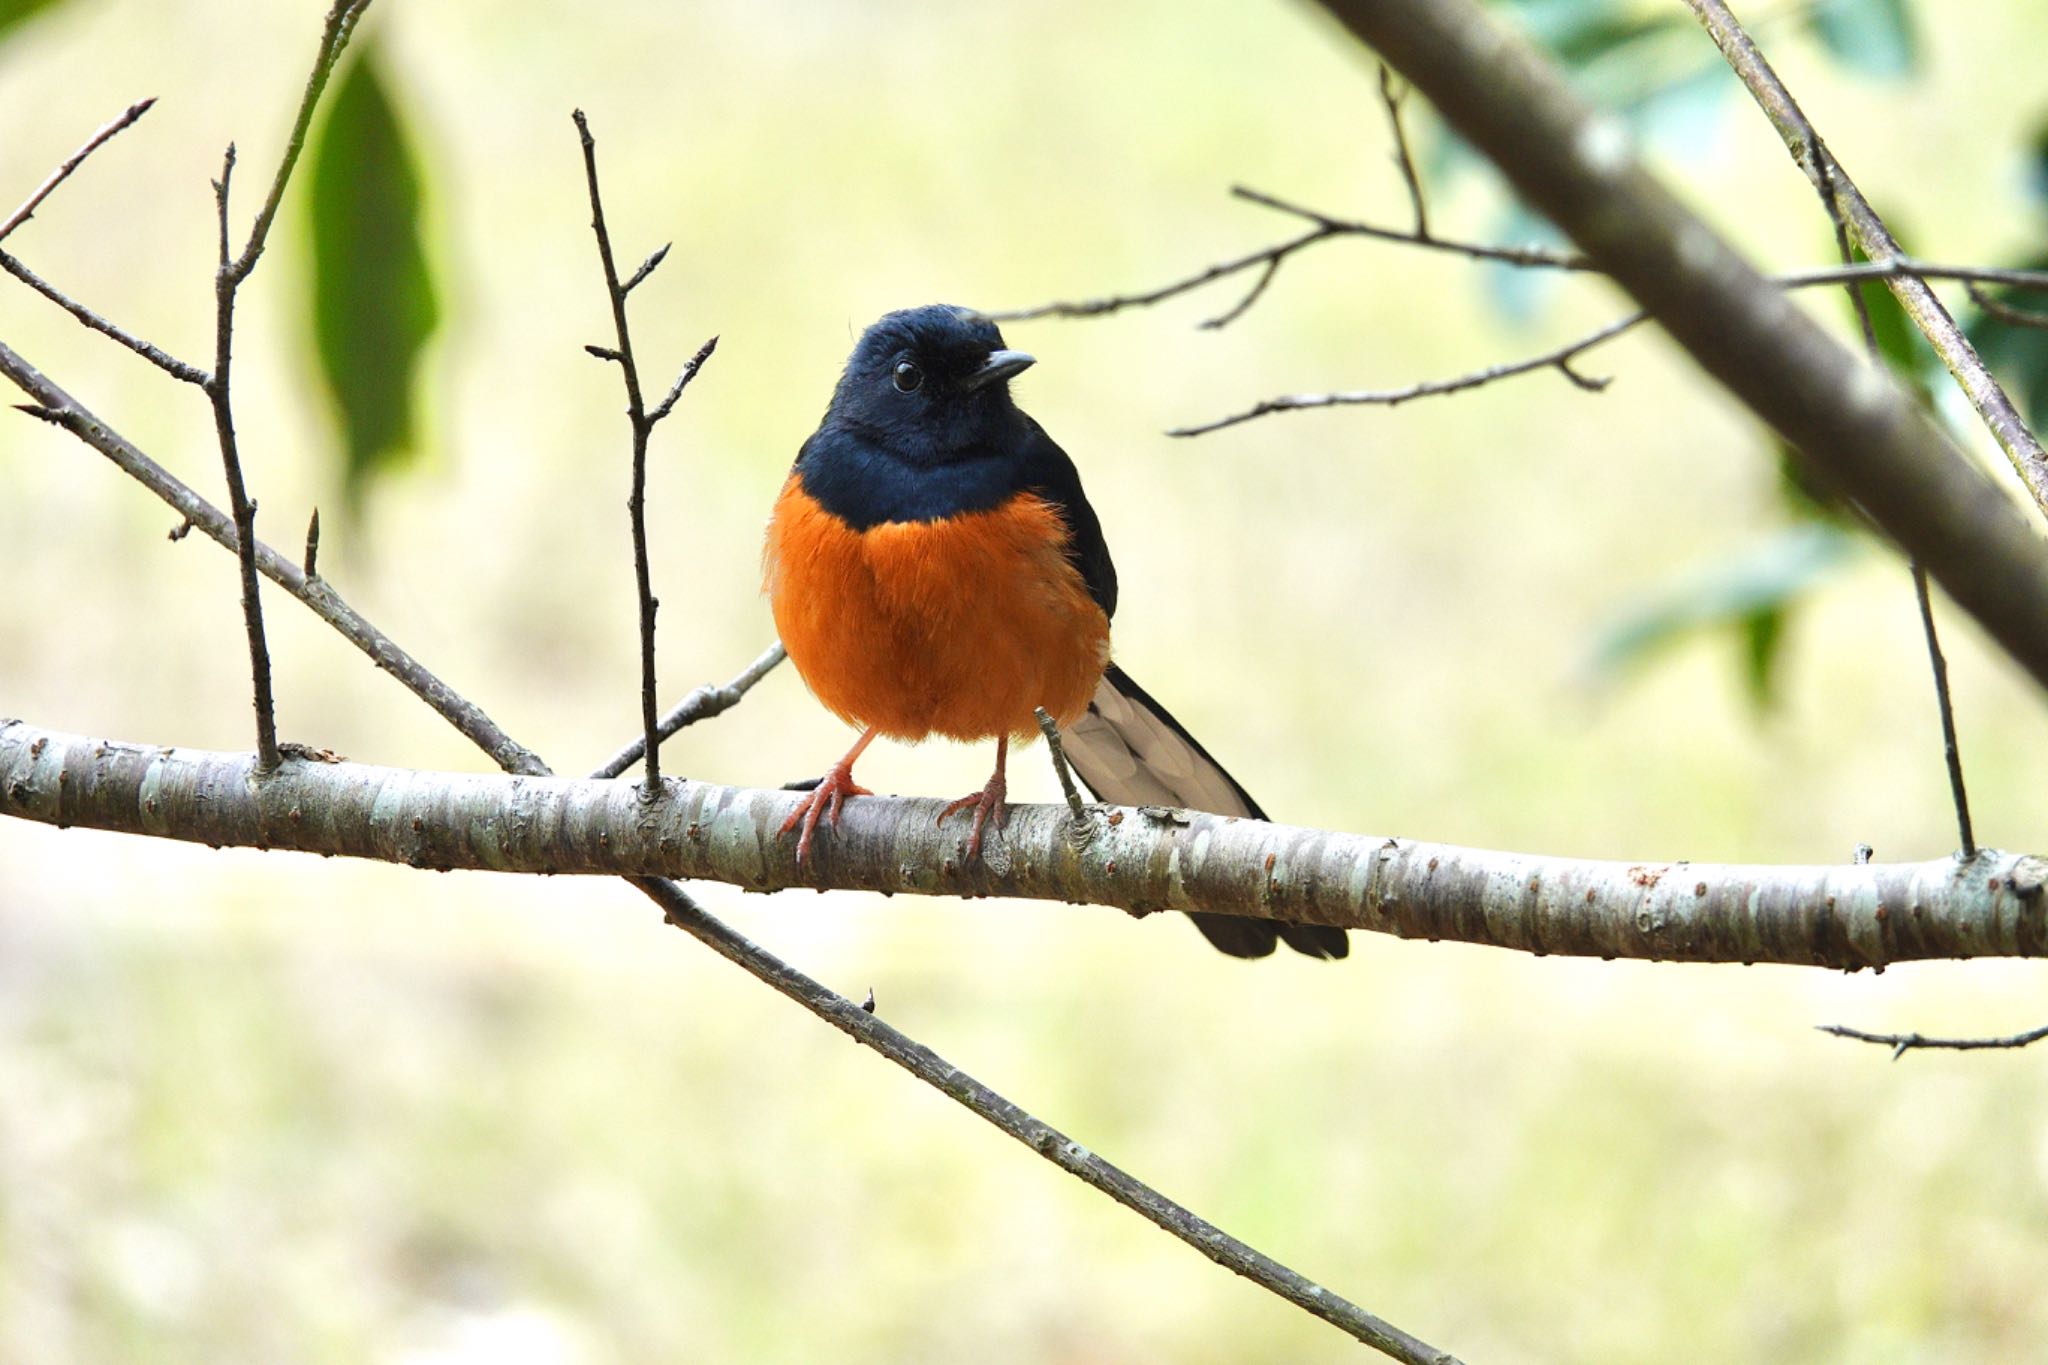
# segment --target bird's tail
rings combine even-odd
[[[1165,709],[1114,664],[1107,669],[1084,715],[1062,731],[1063,748],[1075,771],[1098,799],[1125,805],[1156,805],[1265,820],[1266,816],[1254,800]],[[1278,941],[1315,958],[1344,958],[1349,948],[1344,930],[1329,926],[1293,923],[1191,911],[1188,915],[1213,946],[1234,957],[1253,958],[1271,955]]]

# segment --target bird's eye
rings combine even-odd
[[[897,363],[893,373],[893,385],[900,392],[908,394],[915,391],[921,386],[924,377],[920,368],[913,362],[907,360]]]

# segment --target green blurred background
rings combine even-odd
[[[1361,1348],[1153,1231],[676,934],[623,885],[449,875],[205,849],[0,822],[0,1357],[18,1361],[1348,1360]],[[268,540],[295,549],[312,506],[328,511],[322,570],[369,615],[565,772],[589,768],[638,725],[618,377],[579,348],[609,338],[569,109],[591,114],[621,257],[677,243],[635,302],[638,349],[663,377],[714,331],[721,349],[656,442],[650,501],[665,694],[730,675],[772,636],[757,571],[765,511],[858,329],[886,309],[935,299],[1001,308],[1155,284],[1293,230],[1225,193],[1238,180],[1339,212],[1405,223],[1369,58],[1297,4],[386,4],[362,29],[417,174],[423,225],[409,316],[432,318],[410,422],[350,493],[318,332],[380,300],[372,267],[317,262],[304,174],[246,297],[236,367],[244,453]],[[2008,1032],[2048,1016],[2039,967],[1921,965],[1873,975],[1564,961],[1358,936],[1348,963],[1225,960],[1182,924],[1094,909],[703,890],[713,909],[1102,1153],[1302,1271],[1472,1361],[2048,1359],[2048,1092],[2036,1054],[1907,1057],[1823,1038],[1812,1024]],[[1188,443],[1160,433],[1285,390],[1406,384],[1541,350],[1618,310],[1606,285],[1515,288],[1463,262],[1340,241],[1295,262],[1235,327],[1198,332],[1228,291],[1098,321],[1014,324],[1008,339],[1042,358],[1018,394],[1078,460],[1122,569],[1117,654],[1286,821],[1479,845],[1609,857],[1798,861],[1939,856],[1954,840],[1926,667],[1904,566],[1864,544],[1786,605],[1760,691],[1739,618],[1613,667],[1615,631],[1713,613],[1730,566],[1801,523],[1760,432],[1660,338],[1635,336],[1582,363],[1617,382],[1597,398],[1543,374],[1446,401],[1275,418]],[[0,208],[134,97],[163,98],[7,243],[35,269],[177,353],[207,360],[213,223],[207,181],[231,137],[242,149],[241,224],[275,160],[323,5],[72,0],[27,19],[0,46]],[[0,422],[0,713],[123,739],[246,748],[250,715],[232,561],[82,446],[24,419]],[[2008,1],[1920,11],[1909,62],[1854,61],[1785,4],[1757,32],[1846,165],[1930,258],[2017,261],[2040,244],[2027,177],[2048,11]],[[1825,263],[1832,248],[1803,178],[1684,23],[1589,61],[1587,82],[1657,71],[1649,143],[1695,204],[1772,267]],[[372,762],[479,769],[480,756],[287,598],[269,598],[283,733]],[[203,401],[0,279],[0,336],[210,497],[222,494]],[[1957,612],[1943,612],[1981,841],[2042,849],[2048,711]],[[760,786],[817,771],[848,739],[785,668],[734,713],[670,744],[673,771]],[[1488,174],[1460,161],[1417,109],[1440,232],[1527,235]],[[983,780],[985,751],[878,749],[862,774],[882,790],[951,795]],[[1529,5],[1536,25],[1617,8],[1639,23],[1658,6]],[[1024,800],[1055,792],[1035,749],[1012,776]]]

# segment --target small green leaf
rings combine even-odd
[[[1744,684],[1760,705],[1766,701],[1790,608],[1797,598],[1838,568],[1861,542],[1856,534],[1826,522],[1810,522],[1775,533],[1724,560],[1686,575],[1625,612],[1598,635],[1591,656],[1591,673],[1606,678],[1640,665],[1694,633],[1732,628],[1741,633]]]
[[[372,478],[399,467],[412,452],[415,421],[413,390],[420,355],[438,320],[437,297],[419,227],[421,184],[416,160],[390,94],[377,49],[366,45],[340,79],[311,153],[312,320],[322,377],[336,405],[344,437],[343,493],[348,504],[356,507]]]
[[[1913,74],[1919,64],[1919,43],[1908,0],[1822,0],[1807,12],[1808,29],[1834,57],[1858,72],[1878,78],[1898,78]]]
[[[1965,332],[1988,366],[2014,391],[2024,414],[2036,427],[2048,420],[2048,294],[2008,290],[1990,290],[1986,295],[2006,309],[2042,319],[2040,327],[2011,323],[1979,309],[1966,324]],[[2023,269],[2048,270],[2048,253],[2024,262]]]
[[[1767,710],[1774,704],[1775,674],[1788,613],[1783,602],[1751,612],[1742,619],[1739,626],[1743,639],[1744,676],[1751,703],[1760,712]]]
[[[60,0],[0,0],[0,37],[4,37],[12,29],[40,12],[54,7]]]

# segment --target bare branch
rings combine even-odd
[[[1839,1025],[1819,1025],[1818,1030],[1838,1037],[1892,1047],[1894,1062],[1908,1051],[1919,1049],[1972,1050],[2002,1050],[2023,1048],[2048,1037],[2048,1026],[2002,1037],[1930,1037],[1916,1032],[1903,1034],[1875,1034]]]
[[[1591,109],[1545,56],[1470,0],[1320,0],[1333,16],[1404,74],[1448,122],[1501,169],[1529,204],[1568,234],[1703,366],[1798,450],[1814,476],[1851,497],[2039,682],[2048,685],[2048,557],[2041,554],[2036,530],[1889,377],[1876,373],[1804,314],[1643,166],[1617,118]]]
[[[255,219],[242,252],[224,267],[236,285],[252,272],[266,245],[267,237],[304,144],[314,112],[356,25],[373,0],[335,0],[324,22],[317,57],[306,82],[285,149],[272,180],[270,189]]]
[[[261,607],[254,526],[256,503],[248,495],[239,456],[231,399],[233,320],[237,289],[243,276],[236,273],[229,240],[229,210],[232,175],[236,162],[236,149],[231,143],[226,150],[221,177],[214,184],[218,214],[218,264],[215,277],[216,315],[216,345],[213,372],[205,389],[211,404],[236,535],[242,609],[250,661],[257,730],[258,773],[268,773],[279,766],[280,756],[277,737],[271,671]]]
[[[619,363],[626,392],[631,435],[631,488],[628,504],[636,583],[640,650],[644,772],[643,794],[651,801],[660,789],[655,620],[659,604],[653,594],[645,521],[646,454],[652,428],[667,413],[716,344],[716,336],[704,345],[678,378],[667,399],[653,415],[646,411],[627,318],[627,294],[667,255],[667,246],[651,254],[629,282],[622,284],[615,263],[602,204],[593,137],[582,109],[571,111],[582,151],[595,236],[617,340],[616,351],[586,347],[591,353]]]
[[[1190,1246],[1220,1266],[1242,1276],[1392,1358],[1410,1365],[1459,1365],[1456,1359],[1296,1272],[1212,1224],[1039,1119],[874,1014],[872,990],[865,1004],[856,1004],[779,960],[724,924],[689,905],[673,883],[638,878],[633,883],[663,907],[667,920],[847,1035],[874,1050],[1048,1160]]]
[[[1943,738],[1945,763],[1959,835],[1960,857],[1974,857],[1976,850],[1945,657],[1941,649],[1925,567],[1916,559],[1908,561],[1937,703],[1938,719]],[[1817,185],[1821,202],[1830,220],[1840,260],[1846,266],[1856,262],[1832,164],[1816,130],[1808,125],[1810,159],[1820,172]],[[1882,371],[1886,364],[1861,282],[1850,282],[1844,285],[1862,334],[1869,363]]]
[[[1239,185],[1231,191],[1239,199],[1304,219],[1314,226],[1297,237],[1215,265],[1152,290],[1079,301],[1061,302],[985,314],[993,321],[1003,322],[1052,317],[1076,318],[1093,317],[1162,302],[1248,270],[1258,268],[1261,272],[1247,295],[1229,311],[1203,321],[1202,328],[1221,328],[1241,316],[1264,292],[1283,262],[1306,248],[1335,237],[1362,237],[1529,268],[1587,271],[1596,269],[1585,257],[1534,246],[1510,247],[1455,240],[1336,217]]]
[[[1397,88],[1395,75],[1385,63],[1381,62],[1378,69],[1378,89],[1395,149],[1395,159],[1410,197],[1415,219],[1414,236],[1419,242],[1431,238],[1423,188],[1409,147],[1402,118],[1404,101],[1409,91],[1407,87]]]
[[[461,696],[357,612],[324,580],[310,577],[286,557],[258,541],[256,559],[259,571],[301,602],[439,714],[508,772],[542,774],[548,770],[538,757],[512,739],[478,707]],[[233,520],[141,451],[4,344],[0,342],[0,372],[32,399],[47,419],[64,428],[148,489],[180,515],[183,530],[195,527],[232,553],[238,548]]]
[[[2048,857],[1990,851],[1917,863],[1776,867],[1677,862],[1632,863],[1490,851],[1151,808],[1108,808],[1088,841],[1075,841],[1066,805],[1013,806],[1001,846],[978,860],[960,856],[964,836],[935,824],[942,801],[871,797],[847,805],[837,836],[799,866],[792,842],[773,835],[801,797],[789,792],[672,781],[649,803],[636,783],[401,770],[358,763],[286,764],[274,781],[250,783],[251,755],[116,744],[17,722],[0,730],[0,812],[36,821],[231,846],[276,848],[443,868],[558,875],[662,876],[725,882],[758,891],[795,887],[1090,903],[1131,911],[1191,910],[1475,943],[1533,953],[1699,962],[1766,962],[1856,970],[1927,958],[2048,957]]]
[[[1722,0],[1687,0],[1699,21],[1778,132],[1801,169],[1834,202],[1865,255],[1877,262],[1903,256],[1899,243],[1827,147],[1781,81]],[[1895,297],[1938,354],[2011,461],[2041,511],[2048,515],[2048,454],[1934,292],[1920,278],[1903,273],[1888,280]]]
[[[624,292],[629,293],[645,280],[663,261],[674,244],[670,243],[664,245],[649,255],[621,287]]]
[[[1578,388],[1599,393],[1612,381],[1607,377],[1588,377],[1572,367],[1571,361],[1583,353],[1625,333],[1646,320],[1647,315],[1638,311],[1562,346],[1522,360],[1506,362],[1447,379],[1426,381],[1393,390],[1351,391],[1285,395],[1261,401],[1250,409],[1202,424],[1170,429],[1167,435],[1185,437],[1204,435],[1275,413],[1349,405],[1394,406],[1417,399],[1462,392],[1511,377],[1545,369],[1556,369]]]
[[[714,353],[720,338],[715,335],[706,341],[685,365],[663,400],[648,416],[648,423],[650,427],[669,416],[678,400],[710,356]]]
[[[695,689],[660,719],[657,728],[658,741],[665,740],[683,728],[718,715],[736,706],[748,691],[788,656],[778,640],[736,676],[722,685],[707,685]],[[643,734],[629,742],[592,773],[592,777],[617,778],[645,753],[646,738]]]
[[[0,249],[0,267],[63,309],[88,328],[106,335],[181,381],[203,387],[211,383],[211,377],[206,371],[181,360],[113,323],[64,294],[42,279],[11,254]]]
[[[57,168],[6,218],[0,221],[0,241],[4,239],[23,223],[29,220],[38,206],[98,148],[142,117],[155,103],[155,96],[131,104],[124,112],[95,131],[88,140]]]
[[[1973,303],[1987,315],[2007,325],[2035,329],[2048,329],[2048,313],[2019,308],[1990,296],[1973,280],[1964,286]]]

